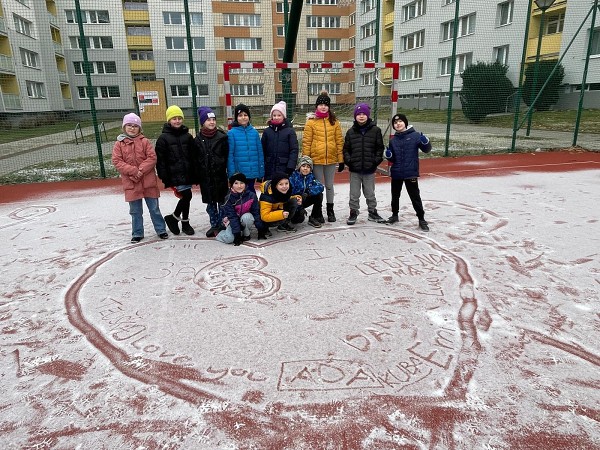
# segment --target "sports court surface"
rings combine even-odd
[[[190,218],[197,236],[177,236],[162,242],[155,236],[146,212],[146,237],[140,244],[130,245],[130,220],[118,180],[0,187],[0,228],[4,244],[0,253],[0,446],[10,449],[597,449],[600,439],[600,153],[572,151],[422,160],[420,187],[431,232],[421,232],[405,191],[401,198],[400,222],[393,225],[368,223],[363,199],[357,225],[346,226],[348,186],[343,175],[336,184],[336,222],[317,230],[302,223],[296,233],[276,233],[266,241],[251,240],[238,248],[204,238],[209,222],[196,189]],[[376,189],[381,216],[389,216],[389,182],[381,175]],[[164,215],[172,211],[177,199],[164,190],[160,205]]]

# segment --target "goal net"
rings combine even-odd
[[[304,128],[307,113],[314,111],[316,98],[322,91],[326,91],[331,99],[331,107],[342,124],[343,129],[348,129],[353,123],[353,110],[356,103],[365,101],[372,109],[372,116],[384,132],[384,136],[388,136],[390,119],[397,111],[399,63],[368,63],[338,62],[326,63],[302,62],[292,63],[228,62],[223,65],[223,86],[228,126],[233,122],[233,108],[240,103],[246,104],[251,110],[253,126],[260,129],[266,126],[273,105],[282,100],[287,101],[287,115],[299,132]]]

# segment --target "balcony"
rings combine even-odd
[[[395,27],[394,26],[394,18],[395,12],[392,11],[392,12],[385,14],[384,19],[384,28],[386,29]]]
[[[387,41],[383,43],[383,54],[386,56],[390,56],[393,54],[394,42],[392,41]]]
[[[54,41],[53,42],[54,51],[56,54],[63,55],[64,55],[64,51],[63,46],[61,43]]]
[[[15,72],[14,64],[12,56],[8,56],[6,55],[0,54],[0,71],[4,72],[8,72],[14,74]]]
[[[58,71],[59,77],[59,81],[62,83],[67,83],[68,85],[69,81],[68,75],[67,73],[62,71]]]
[[[130,68],[132,73],[151,73],[155,72],[155,65],[154,61],[142,60],[135,60],[130,62]]]
[[[68,110],[72,110],[73,108],[73,104],[72,99],[67,98],[63,98],[63,104],[65,109]]]
[[[0,33],[5,34],[7,34],[7,31],[4,17],[0,16]]]
[[[152,40],[151,36],[127,36],[126,38],[127,44],[128,49],[152,49]]]
[[[546,35],[542,37],[542,41],[540,53],[540,59],[556,58],[560,53],[562,33],[555,33],[557,34]],[[527,45],[527,60],[535,60],[538,42],[538,38],[537,37],[529,39]]]
[[[0,97],[4,106],[4,110],[23,110],[19,95],[14,94],[0,93]]]
[[[58,18],[53,14],[49,12],[47,12],[49,23],[53,26],[58,27]]]
[[[142,10],[123,10],[123,15],[125,24],[131,24],[133,23],[138,24],[142,23],[143,24],[149,24],[149,12]]]

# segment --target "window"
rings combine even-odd
[[[39,98],[41,99],[46,98],[45,93],[44,84],[39,82],[30,81],[26,81],[26,86],[27,94],[29,98]]]
[[[235,84],[231,86],[231,91],[232,95],[237,96],[260,96],[264,95],[264,85],[260,84]]]
[[[338,0],[306,0],[306,4],[309,5],[336,5],[338,4]]]
[[[311,66],[310,69],[310,73],[341,73],[341,68],[325,68],[318,66]]]
[[[444,5],[448,5],[453,3],[457,0],[444,0]]]
[[[148,61],[152,61],[153,59],[153,51],[149,50],[130,50],[129,52],[130,58],[130,60]]]
[[[86,48],[95,49],[112,49],[113,45],[112,36],[86,36],[87,44]],[[80,49],[80,37],[76,36],[70,36],[69,38],[72,49]]]
[[[163,12],[163,23],[166,25],[180,25],[185,24],[184,12]],[[203,23],[203,18],[202,13],[198,12],[191,12],[189,16],[190,25],[195,26],[201,26]]]
[[[361,74],[360,79],[360,85],[363,86],[373,86],[375,83],[375,72],[368,72],[370,73]]]
[[[493,57],[495,61],[503,65],[508,65],[508,58],[509,46],[507,45],[503,45],[505,46],[494,47],[493,52]]]
[[[261,16],[258,14],[223,14],[223,25],[226,26],[249,27],[261,27]]]
[[[285,35],[285,27],[282,25],[278,26],[276,26],[276,35],[279,37],[284,37]]]
[[[371,62],[375,61],[375,55],[376,57],[375,51],[375,47],[371,47],[361,51],[361,61],[364,62]]]
[[[351,36],[353,37],[349,38],[349,47],[350,49],[355,48],[356,44],[356,40],[355,36]]]
[[[510,24],[513,22],[513,17],[514,0],[508,1],[498,4],[498,26],[502,26]]]
[[[307,39],[307,51],[337,51],[341,50],[341,39]]]
[[[361,0],[360,5],[360,13],[363,14],[375,8],[376,6],[376,0]]]
[[[545,33],[546,35],[561,33],[563,32],[564,24],[564,11],[563,13],[548,15]]]
[[[123,4],[124,9],[127,10],[142,10],[147,11],[148,9],[148,5],[146,0],[126,0]]]
[[[356,13],[351,13],[349,17],[349,26],[351,26],[355,25],[356,21]]]
[[[464,54],[456,55],[456,59],[455,74],[459,74],[463,72],[472,62],[472,53],[466,53]],[[451,57],[446,58],[442,58],[439,60],[440,76],[446,76],[451,74]]]
[[[39,54],[22,48],[20,48],[21,60],[23,66],[34,68],[39,68]]]
[[[426,2],[425,0],[417,0],[403,7],[402,10],[403,21],[407,21],[413,19],[417,17],[425,14]]]
[[[471,34],[475,32],[476,17],[475,13],[469,15],[461,17],[458,23],[458,37],[462,37]],[[442,24],[442,41],[452,40],[454,36],[454,20],[452,20]]]
[[[129,36],[151,36],[151,30],[149,26],[127,26],[126,29],[126,34]]]
[[[22,34],[29,36],[31,36],[32,28],[32,22],[29,21],[15,14],[13,14],[13,18],[15,29],[16,32]]]
[[[110,23],[109,13],[108,10],[81,10],[82,23],[101,24],[106,24]],[[67,23],[77,23],[77,16],[75,10],[65,10],[66,18]]]
[[[284,3],[282,2],[277,2],[276,5],[276,13],[284,13]],[[289,12],[289,8],[288,6],[288,10]]]
[[[423,63],[416,63],[418,64],[407,65],[401,67],[401,81],[408,81],[412,80],[421,79],[423,75]]]
[[[308,83],[308,91],[310,96],[314,96],[319,95],[323,90],[327,91],[329,95],[337,95],[341,94],[341,83]]]
[[[262,50],[262,38],[225,38],[225,50]]]
[[[232,74],[261,74],[264,72],[262,68],[231,68],[233,69],[229,69],[229,73]]]
[[[199,96],[208,96],[209,94],[209,88],[208,84],[203,84],[199,85],[196,85],[196,95]]]
[[[593,31],[591,50],[591,55],[599,55],[600,53],[600,28],[595,28]]]
[[[169,74],[189,74],[189,63],[186,61],[169,61],[168,66]],[[194,64],[194,74],[207,74],[207,61],[195,61]]]
[[[182,50],[187,49],[187,42],[186,38],[182,37],[166,37],[165,40],[166,44],[166,48],[172,50]],[[192,37],[192,45],[194,50],[201,50],[205,49],[205,37]]]
[[[94,98],[103,98],[107,99],[112,98],[120,98],[120,90],[119,86],[96,86],[92,88]],[[80,99],[89,99],[86,86],[78,86],[78,93]]]
[[[365,25],[360,27],[361,37],[361,39],[367,38],[367,37],[375,35],[376,31],[376,23],[377,22],[373,21]]]
[[[348,83],[348,89],[350,93],[354,93],[355,91],[355,83],[356,82],[352,81]]]
[[[419,31],[408,35],[402,36],[401,40],[402,46],[402,51],[407,51],[422,47],[424,46],[425,34],[425,30],[421,30]]]
[[[223,1],[230,2],[246,2],[257,3],[261,0],[225,0]]]
[[[116,62],[112,61],[90,61],[89,63],[91,68],[90,73],[95,74],[117,74]],[[85,73],[84,68],[84,62],[80,61],[73,62],[75,74],[81,75]]]
[[[316,16],[310,15],[306,17],[306,28],[341,28],[341,16]]]
[[[279,60],[283,60],[284,50],[285,49],[277,49],[277,59]]]

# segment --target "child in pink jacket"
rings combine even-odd
[[[138,243],[144,238],[143,212],[142,199],[146,202],[155,231],[161,239],[167,239],[166,224],[159,208],[159,203],[158,199],[160,195],[155,168],[157,159],[155,151],[149,140],[143,136],[141,118],[135,114],[131,113],[124,116],[122,126],[123,133],[118,136],[112,152],[112,162],[121,176],[126,201],[129,202],[130,214],[132,218],[132,234],[131,243]]]

